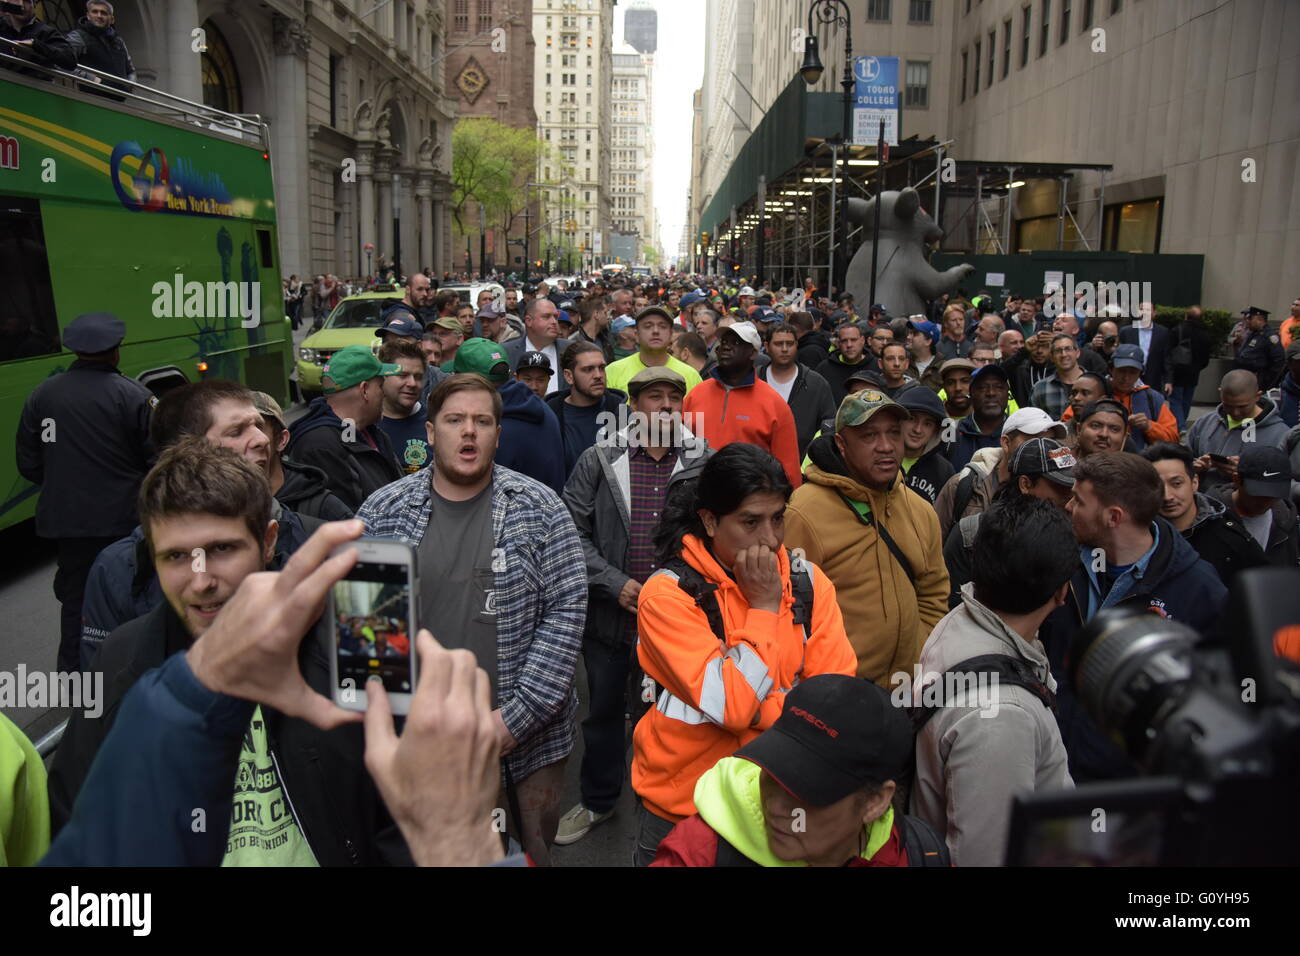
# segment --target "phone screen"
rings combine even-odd
[[[408,693],[412,691],[410,662],[415,636],[411,631],[409,567],[397,564],[357,563],[345,578],[332,586],[339,687],[365,691],[365,681],[373,675],[379,675],[387,691]]]

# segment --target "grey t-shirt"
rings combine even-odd
[[[429,630],[443,647],[470,649],[490,678],[494,702],[497,694],[497,617],[494,593],[492,507],[492,487],[490,483],[482,492],[467,501],[449,501],[433,491],[431,495],[431,515],[418,551],[421,593],[418,625]]]

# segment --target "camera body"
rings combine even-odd
[[[1300,795],[1300,668],[1275,653],[1278,636],[1300,624],[1300,569],[1264,568],[1241,572],[1232,583],[1221,633],[1202,636],[1188,626],[1143,610],[1114,608],[1101,612],[1074,636],[1067,658],[1068,677],[1089,717],[1142,769],[1143,775],[1129,780],[1084,785],[1072,791],[1016,799],[1006,861],[1011,864],[1198,865],[1294,864],[1300,829],[1294,808]]]

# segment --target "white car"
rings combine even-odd
[[[505,288],[496,282],[481,283],[461,283],[440,285],[438,292],[451,291],[458,293],[462,301],[467,303],[477,308],[479,294],[485,290],[492,292],[493,302],[498,304],[503,302]]]

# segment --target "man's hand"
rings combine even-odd
[[[778,614],[783,588],[776,554],[765,545],[754,545],[738,552],[733,567],[737,582],[751,607]]]
[[[1206,472],[1214,465],[1210,458],[1209,454],[1204,454],[1194,459],[1193,464],[1193,470],[1199,474]]]
[[[1098,352],[1102,352],[1104,347],[1104,336],[1100,334],[1096,334],[1092,340],[1091,347]]]
[[[1128,422],[1131,428],[1144,432],[1149,428],[1151,423],[1149,418],[1145,414],[1135,413],[1129,417]]]
[[[514,750],[518,745],[516,738],[511,734],[504,721],[501,710],[493,710],[495,732],[503,755],[508,754]]]
[[[498,792],[500,748],[488,677],[469,650],[444,650],[425,629],[416,636],[421,674],[400,739],[395,733],[391,710],[381,681],[367,681],[368,707],[365,717],[365,764],[420,866],[479,866],[493,863],[503,856],[501,842],[492,825],[495,799]]]
[[[1224,475],[1229,479],[1235,479],[1237,472],[1240,456],[1228,456],[1226,462],[1221,462],[1217,461],[1213,462],[1214,466]]]
[[[201,684],[213,691],[264,704],[326,730],[361,719],[361,715],[338,708],[328,699],[308,687],[299,668],[298,653],[303,636],[321,614],[328,588],[343,578],[356,562],[357,553],[353,548],[331,558],[330,553],[336,546],[359,537],[365,527],[361,521],[354,519],[322,525],[299,549],[280,572],[258,572],[245,578],[209,628],[187,652],[189,666]]]
[[[1163,388],[1164,394],[1167,397],[1171,397],[1174,389],[1173,383],[1166,383]]]
[[[629,578],[621,590],[618,597],[618,603],[622,608],[630,613],[636,613],[638,597],[642,587],[641,583],[633,579]]]

